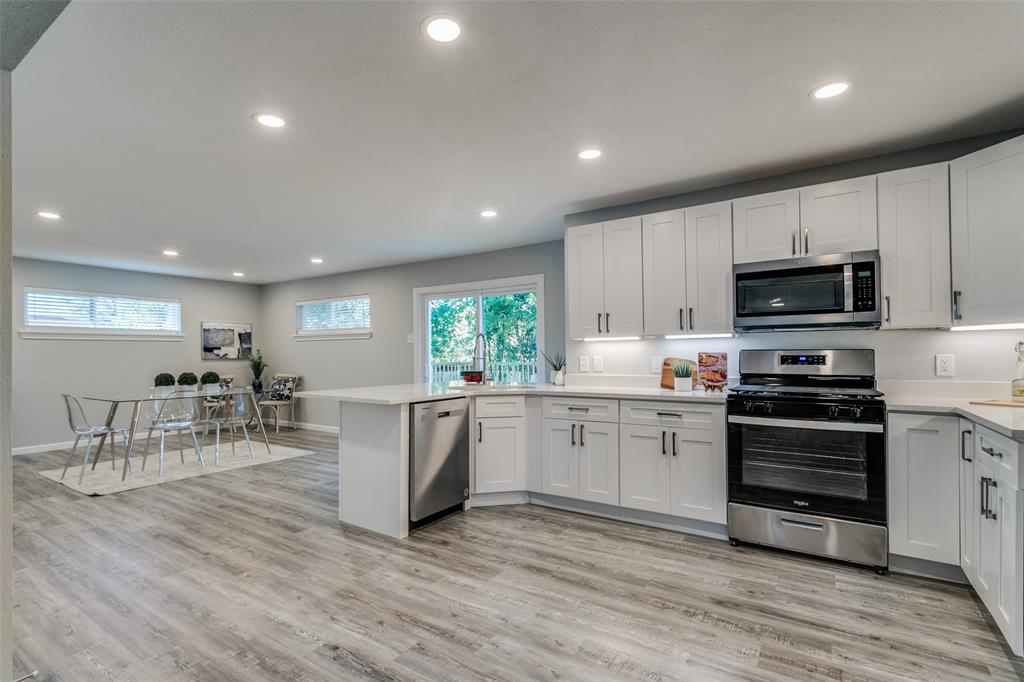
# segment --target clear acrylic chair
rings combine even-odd
[[[184,463],[184,454],[183,435],[187,430],[191,437],[198,461],[205,471],[205,464],[201,449],[195,430],[199,408],[198,402],[200,398],[194,391],[178,391],[158,401],[152,401],[152,410],[145,420],[149,422],[148,432],[141,470],[145,470],[150,444],[154,431],[158,431],[160,435],[159,470],[157,475],[162,476],[165,462],[165,438],[167,433],[177,432],[179,437],[179,449],[182,463]]]
[[[256,459],[248,432],[247,425],[253,416],[252,404],[247,395],[236,390],[227,389],[221,393],[217,400],[217,404],[211,412],[206,424],[207,428],[212,425],[215,429],[215,464],[219,466],[220,435],[222,426],[227,426],[230,432],[230,437],[233,457],[235,453],[235,426],[240,427],[245,439],[251,458]]]
[[[87,441],[85,453],[78,481],[81,483],[92,453],[93,438],[108,436],[111,440],[110,449],[113,468],[116,470],[116,462],[117,458],[114,438],[116,434],[121,435],[125,448],[125,456],[127,457],[128,434],[127,429],[123,428],[100,426],[93,426],[89,423],[81,404],[77,398],[67,394],[62,394],[66,406],[69,425],[75,436],[74,444],[64,466],[61,477],[63,479],[72,461],[81,438],[86,437]]]

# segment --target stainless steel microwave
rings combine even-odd
[[[880,280],[878,250],[740,264],[734,266],[734,329],[740,332],[788,331],[835,328],[876,328],[880,326],[881,314],[878,290]]]

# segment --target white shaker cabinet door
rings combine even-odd
[[[890,553],[955,565],[960,563],[959,480],[960,471],[959,422],[958,417],[889,413],[887,450],[889,537]]]
[[[805,257],[877,249],[878,245],[876,175],[864,177],[822,184],[800,189],[800,210],[801,232],[798,236],[798,248]]]
[[[941,163],[885,173],[878,176],[878,229],[880,258],[883,328],[934,328],[951,326],[950,250],[948,164]]]
[[[671,511],[673,515],[715,523],[723,524],[727,523],[727,466],[725,432],[716,430],[678,429],[671,432]]]
[[[686,251],[684,221],[684,211],[679,210],[642,216],[644,305],[644,333],[651,336],[681,334],[686,330],[685,309],[687,305],[686,288]]]
[[[954,326],[983,324],[1024,322],[1024,135],[951,161],[950,166],[950,203]]]
[[[578,452],[580,472],[579,495],[581,499],[613,505],[619,504],[619,425],[600,422],[579,422],[578,427]]]
[[[475,452],[475,493],[518,491],[526,489],[526,476],[525,419],[521,417],[478,418],[477,425]]]
[[[576,440],[578,428],[576,422],[561,420],[545,419],[543,423],[542,448],[542,489],[544,493],[572,498],[579,498],[579,469]]]
[[[634,217],[604,223],[604,309],[603,334],[610,337],[639,336],[643,334],[643,262],[641,217]]]
[[[568,227],[565,240],[566,298],[568,333],[571,338],[597,337],[603,328],[605,307],[604,292],[604,232],[602,224]]]
[[[688,332],[699,333],[728,333],[732,331],[732,207],[730,201],[685,209],[686,296],[687,302],[686,327]]]
[[[733,260],[735,264],[790,258],[799,255],[798,233],[800,226],[800,191],[795,189],[735,199],[732,203],[733,219]]]
[[[976,575],[977,536],[980,513],[978,485],[974,478],[974,449],[973,422],[960,418],[959,423],[960,474],[959,478],[960,490],[960,566],[967,578],[973,583]]]
[[[620,506],[662,513],[670,513],[670,467],[668,450],[670,429],[622,424],[620,428]]]

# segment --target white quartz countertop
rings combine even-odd
[[[892,412],[903,412],[937,414],[950,414],[962,416],[1006,436],[1024,442],[1024,402],[1020,408],[1012,407],[972,404],[969,399],[938,398],[897,396],[899,397],[886,397],[887,409]]]
[[[691,393],[678,393],[658,388],[541,385],[533,386],[439,386],[422,383],[318,390],[295,392],[295,398],[316,399],[386,405],[397,405],[460,397],[508,395],[603,397],[617,399],[652,399],[669,401],[725,404],[725,394],[718,392],[707,393],[699,389]]]

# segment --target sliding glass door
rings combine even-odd
[[[484,334],[490,380],[501,383],[535,383],[538,378],[538,300],[536,286],[508,288],[479,288],[428,295],[424,297],[425,348],[427,352],[425,378],[428,383],[445,383],[462,380],[461,372],[473,368],[475,344],[478,334]]]

